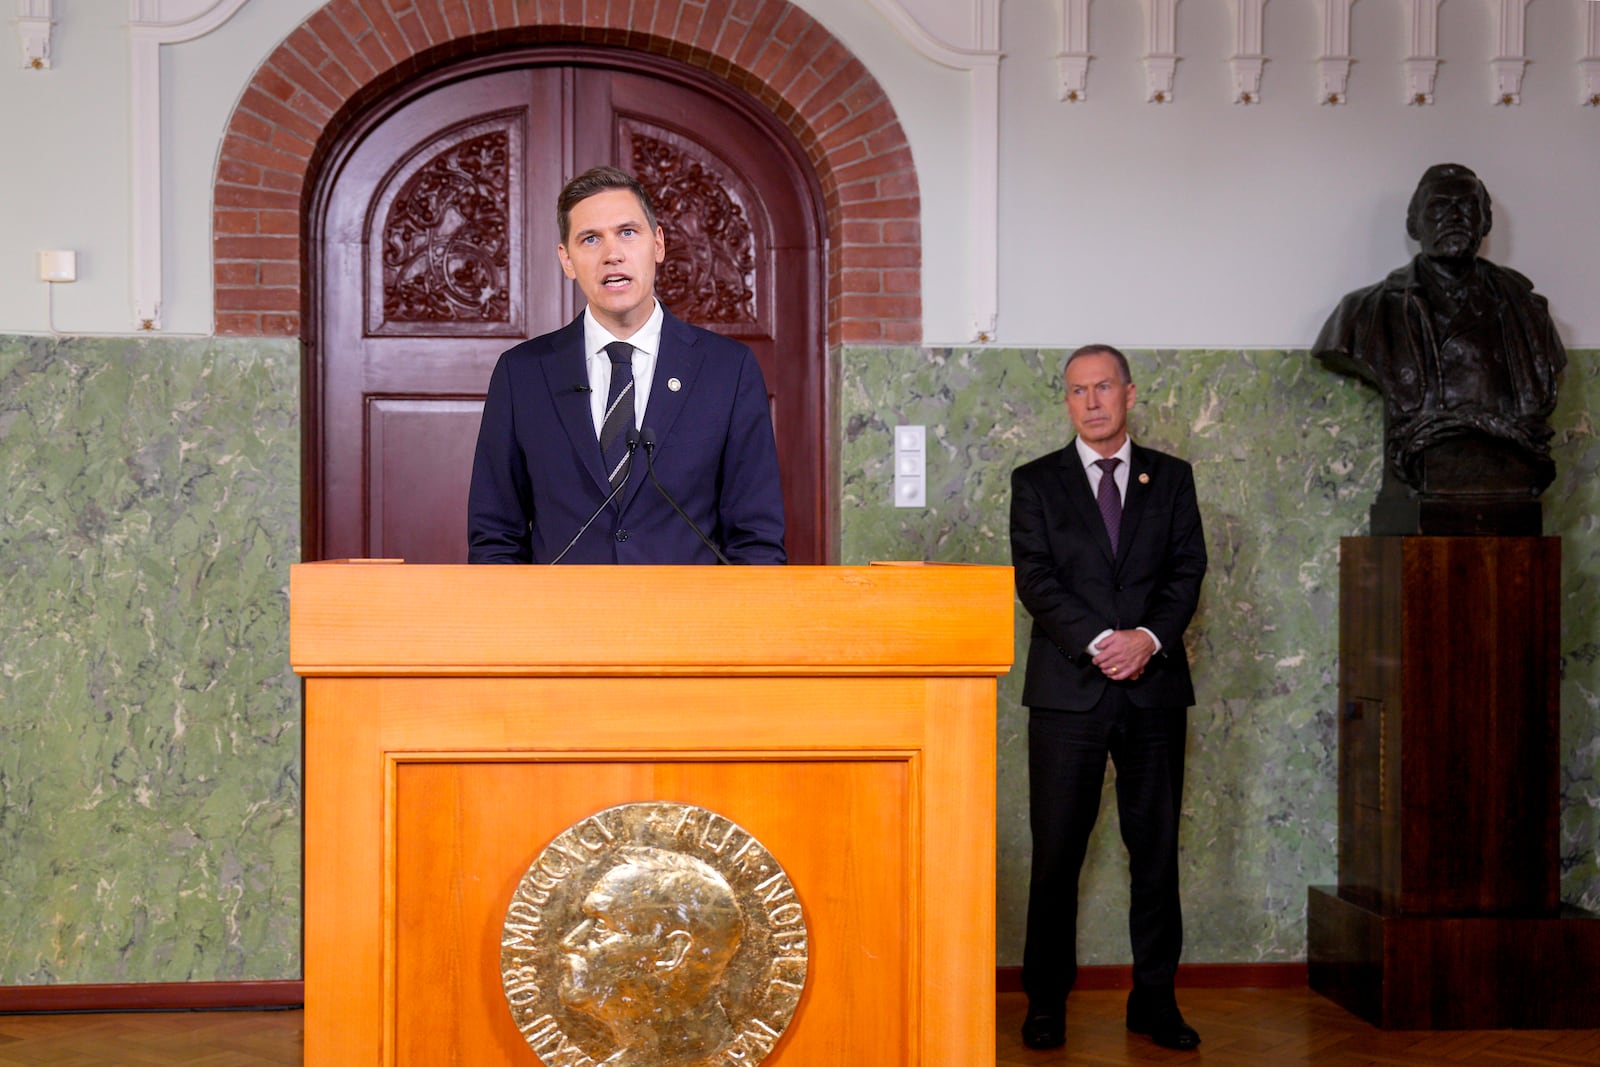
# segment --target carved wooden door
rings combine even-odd
[[[651,191],[666,238],[667,258],[657,275],[657,296],[680,318],[737,338],[753,348],[768,382],[783,478],[791,562],[824,563],[828,554],[820,221],[805,162],[790,140],[733,92],[665,60],[568,50],[504,58],[439,75],[359,122],[326,169],[313,211],[314,299],[308,368],[306,558],[401,557],[414,562],[464,562],[466,496],[484,389],[497,356],[523,338],[558,328],[582,309],[581,296],[559,273],[554,202],[564,179],[600,162],[628,168]]]

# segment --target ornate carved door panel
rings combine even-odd
[[[828,552],[820,220],[802,156],[750,103],[664,61],[610,52],[532,53],[440,77],[365,119],[331,163],[319,193],[313,342],[308,367],[307,558],[399,556],[415,562],[459,562],[465,559],[465,500],[483,392],[498,354],[525,337],[555,329],[581,309],[581,295],[562,278],[556,256],[555,198],[565,177],[604,162],[636,172],[656,201],[669,255],[658,276],[658,296],[678,316],[742,340],[755,351],[768,381],[783,473],[790,557],[796,563],[824,562]]]

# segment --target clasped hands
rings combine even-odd
[[[1110,680],[1129,681],[1139,678],[1157,648],[1150,634],[1138,629],[1112,631],[1098,642],[1098,649],[1093,656],[1093,662]]]

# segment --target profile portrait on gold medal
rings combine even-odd
[[[799,1006],[807,977],[809,940],[801,898],[776,858],[747,830],[709,809],[675,802],[637,802],[604,809],[564,829],[531,863],[508,903],[500,951],[502,984],[515,1025],[540,1061],[571,1067],[713,1067],[758,1064],[773,1051]]]

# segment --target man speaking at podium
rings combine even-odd
[[[665,243],[648,194],[630,174],[601,166],[570,180],[558,197],[559,257],[565,275],[576,281],[588,304],[584,312],[564,328],[519,344],[501,355],[489,382],[477,444],[468,502],[469,563],[781,564],[786,561],[781,487],[766,387],[753,353],[744,345],[677,319],[654,297],[656,268],[665,259]]]

